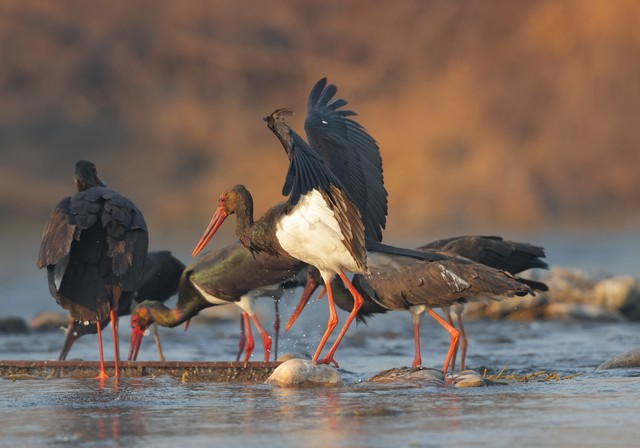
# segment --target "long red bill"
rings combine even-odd
[[[130,348],[128,358],[129,361],[133,361],[137,360],[138,353],[144,333],[144,332],[137,324],[132,323],[132,333],[131,337]]]
[[[192,253],[193,258],[194,257],[199,254],[208,243],[218,229],[227,217],[228,215],[224,209],[219,207],[216,211],[214,215],[200,240],[198,242]]]

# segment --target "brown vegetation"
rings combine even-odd
[[[633,1],[401,1],[190,1],[82,2],[17,1],[0,1],[0,221],[44,221],[55,202],[71,191],[74,161],[83,157],[94,161],[108,184],[131,197],[145,212],[152,232],[180,231],[185,226],[203,227],[219,192],[234,183],[245,183],[255,194],[258,214],[279,199],[287,162],[279,144],[260,119],[278,106],[295,109],[294,126],[301,132],[308,91],[317,78],[328,76],[381,146],[390,205],[389,236],[408,236],[443,230],[469,231],[536,230],[557,226],[637,226],[640,219],[639,143],[640,81],[640,3]]]

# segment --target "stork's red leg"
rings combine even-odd
[[[414,326],[414,360],[412,366],[414,369],[418,368],[422,366],[421,353],[421,349],[420,332],[419,328],[422,312],[413,312],[411,313]]]
[[[332,363],[338,368],[338,363],[334,360],[334,355],[349,326],[356,316],[364,301],[362,297],[351,283],[343,272],[339,272],[339,275],[353,296],[354,300],[354,304],[352,310],[344,324],[336,340],[327,355],[327,356],[318,362],[327,364]],[[330,296],[332,301],[330,282],[324,282],[327,289],[328,296]]]
[[[102,380],[108,378],[108,377],[105,370],[104,361],[102,341],[101,332],[100,322],[97,322],[97,334],[99,346],[100,367],[100,371],[98,377],[97,375],[96,379],[100,379]]]
[[[457,317],[459,331],[460,331],[461,340],[460,341],[461,354],[460,363],[460,370],[464,370],[465,368],[466,354],[468,345],[468,341],[466,335],[466,334],[462,320],[462,312]]]
[[[269,361],[271,350],[271,337],[267,333],[260,322],[258,318],[255,314],[250,314],[249,316],[254,323],[256,327],[262,338],[265,355],[265,362]]]
[[[338,323],[338,319],[335,307],[333,296],[328,279],[325,279],[325,283],[327,290],[327,300],[329,308],[330,315],[327,323],[327,327],[323,336],[312,359],[313,363],[322,362],[317,360],[319,356],[330,335]]]
[[[274,309],[275,313],[274,320],[274,338],[275,336],[274,345],[274,360],[276,360],[278,356],[278,344],[279,340],[280,322],[279,303],[280,299],[275,298],[274,301]],[[268,359],[265,360],[268,361]]]
[[[239,361],[241,355],[244,350],[246,341],[245,332],[245,312],[242,312],[241,316],[240,317],[240,337],[238,343],[238,352],[236,358],[236,362]]]
[[[443,374],[447,375],[446,374],[454,351],[458,344],[460,335],[458,331],[435,312],[431,309],[427,309],[427,312],[442,326],[450,333],[451,341],[450,345],[445,362],[443,368]]]
[[[246,336],[245,357],[243,361],[245,363],[247,363],[251,355],[255,345],[253,336],[252,331],[250,326],[248,313],[243,312],[244,326],[245,326]]]
[[[453,354],[450,367],[451,367],[451,373],[454,373],[455,369],[457,355],[458,349],[458,345],[456,345]],[[451,312],[449,307],[444,307],[443,310],[449,324],[453,327],[454,327],[453,318],[452,320]]]
[[[118,327],[117,329],[118,321],[117,309],[112,309],[110,313],[110,318],[111,322],[113,339],[114,349],[114,357],[115,359],[114,363],[115,373],[115,377],[119,377],[119,354],[118,331]]]
[[[285,331],[288,331],[300,314],[308,302],[318,285],[313,281],[309,277],[304,288],[299,302],[291,316],[286,326]]]

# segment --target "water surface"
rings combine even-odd
[[[412,385],[371,384],[366,379],[385,369],[409,365],[413,357],[411,317],[406,313],[396,312],[370,320],[369,326],[352,327],[336,355],[346,386],[333,389],[281,389],[259,384],[184,383],[173,379],[122,379],[118,383],[68,379],[0,381],[0,446],[53,446],[78,445],[94,447],[246,446],[373,447],[404,446],[636,446],[640,433],[636,418],[640,413],[640,370],[595,371],[596,365],[611,357],[640,345],[640,323],[470,321],[466,326],[470,339],[468,366],[495,374],[501,369],[523,373],[545,370],[565,375],[579,374],[571,380],[540,382],[507,382],[503,385],[468,389]],[[544,241],[526,239],[547,246],[550,263],[602,272],[639,275],[638,239],[623,234],[604,237],[549,237]],[[238,323],[234,320],[195,324],[188,331],[160,329],[167,360],[234,360],[237,349]],[[29,258],[29,266],[11,273],[2,272],[0,291],[3,314],[29,318],[42,309],[59,309],[48,293],[44,272],[37,272]],[[61,331],[47,334],[0,335],[0,359],[56,360],[65,336]],[[291,333],[282,336],[281,352],[313,352],[326,323],[326,302],[312,301]],[[427,317],[423,321],[423,363],[429,367],[441,367],[448,344],[448,334]],[[82,337],[71,351],[70,358],[97,360],[96,336]],[[151,338],[145,338],[139,358],[156,361],[157,355]],[[258,304],[265,327],[269,327],[273,313],[269,298]],[[127,343],[130,330],[125,319],[121,320],[121,344]],[[283,314],[289,316],[296,296],[284,297]],[[252,360],[262,360],[262,349],[258,340]],[[110,332],[104,332],[106,348],[111,343]]]

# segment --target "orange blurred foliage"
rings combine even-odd
[[[94,161],[106,183],[130,197],[145,211],[152,232],[178,232],[189,226],[201,227],[207,222],[218,194],[233,183],[244,183],[254,194],[258,214],[279,200],[287,162],[278,141],[267,129],[260,117],[281,106],[295,109],[294,127],[302,133],[307,95],[315,80],[327,75],[381,146],[389,199],[388,236],[405,238],[433,233],[524,231],[558,228],[637,227],[640,220],[640,128],[636,122],[640,112],[640,3],[633,1],[421,1],[219,1],[55,2],[0,1],[0,220],[43,222],[56,201],[71,192],[74,161],[83,157]]]

